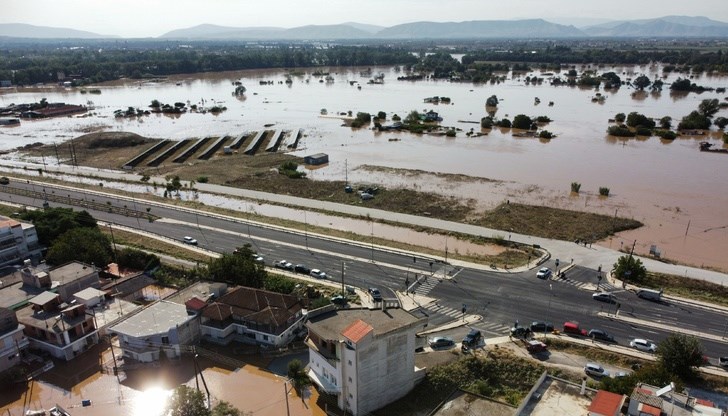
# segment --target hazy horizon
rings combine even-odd
[[[446,4],[438,0],[371,0],[358,6],[351,0],[271,0],[267,1],[211,0],[204,2],[189,0],[130,0],[120,3],[92,0],[6,0],[0,18],[0,23],[19,23],[87,31],[107,36],[134,37],[156,37],[173,30],[208,24],[236,27],[280,27],[287,28],[311,25],[327,25],[353,22],[382,26],[389,26],[420,21],[446,22],[450,21],[543,19],[562,24],[576,24],[581,18],[589,24],[610,20],[627,20],[656,18],[668,15],[703,16],[728,23],[728,10],[725,6],[725,0],[697,0],[690,3],[644,0],[640,2],[615,0],[606,8],[602,2],[588,2],[573,0],[520,0],[512,2],[489,0],[452,0]]]

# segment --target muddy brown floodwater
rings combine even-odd
[[[330,165],[308,173],[315,180],[345,180],[404,186],[420,190],[476,199],[482,208],[490,208],[506,200],[635,218],[646,224],[644,228],[620,234],[599,244],[616,248],[636,244],[636,253],[646,254],[653,245],[663,257],[694,265],[728,269],[728,215],[724,214],[728,201],[728,155],[698,152],[698,142],[707,141],[723,147],[720,131],[704,136],[683,136],[671,142],[654,137],[625,139],[610,137],[605,132],[615,114],[636,111],[653,118],[672,117],[674,126],[704,99],[725,99],[715,92],[677,94],[669,92],[636,92],[628,86],[609,91],[547,85],[549,76],[538,73],[508,75],[504,83],[478,85],[432,80],[417,82],[396,81],[399,72],[394,67],[372,68],[385,74],[384,85],[369,85],[356,68],[330,68],[334,82],[322,82],[308,71],[287,86],[284,71],[243,71],[175,77],[164,83],[121,82],[101,87],[101,95],[82,94],[76,89],[37,89],[25,92],[4,89],[0,94],[0,105],[41,100],[94,105],[88,116],[24,122],[18,127],[0,128],[0,142],[5,149],[34,142],[59,142],[89,131],[128,131],[151,137],[179,139],[261,130],[266,123],[281,129],[304,128],[305,135],[295,156],[323,152],[329,154]],[[435,110],[443,118],[441,125],[463,129],[453,138],[392,132],[376,133],[368,129],[342,128],[340,119],[319,116],[324,107],[330,115],[347,111],[406,115],[412,110]],[[553,140],[513,137],[510,130],[495,129],[480,137],[466,138],[465,131],[480,132],[478,121],[486,115],[485,100],[495,93],[501,100],[495,116],[512,118],[519,113],[553,119],[544,127],[558,136]],[[137,119],[113,119],[113,110],[147,106],[154,98],[168,104],[179,101],[206,106],[225,105],[228,110],[216,116],[211,114],[153,115]],[[402,175],[359,169],[365,165],[459,174],[496,181],[451,182],[428,175]],[[663,74],[660,65],[597,68],[599,72],[614,71],[625,80],[643,73],[652,79],[660,76],[668,85],[681,74]],[[727,76],[694,75],[691,82],[708,87],[727,87]],[[451,97],[450,105],[424,104],[423,99],[434,95]],[[248,88],[244,99],[231,96],[236,79]],[[543,85],[525,85],[525,75],[545,77]],[[582,183],[580,196],[569,196],[570,182]],[[611,189],[608,199],[597,196],[600,186]],[[591,102],[598,92],[606,98],[600,103]],[[260,85],[260,80],[273,80],[273,85]],[[596,67],[576,66],[578,72]],[[726,116],[725,108],[716,116]]]

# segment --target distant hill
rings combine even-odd
[[[263,38],[277,34],[286,30],[285,28],[269,27],[260,27],[242,28],[221,26],[209,24],[203,24],[193,27],[174,30],[159,36],[161,38],[184,39],[232,39],[244,37],[259,38]]]
[[[379,26],[375,25],[358,23],[354,22],[347,22],[342,24],[345,25],[350,26],[355,28],[369,33],[374,34],[386,28],[383,26]]]
[[[613,37],[728,37],[728,23],[713,20],[706,17],[672,16],[666,16],[655,19],[649,19],[625,21],[616,21],[588,27],[582,29],[588,36]]]
[[[474,21],[441,23],[433,22],[418,22],[399,25],[384,29],[377,33],[377,37],[395,39],[417,38],[440,39],[473,38],[551,38],[574,37],[585,37],[584,33],[572,26],[568,26],[551,23],[541,19],[533,19],[529,20],[499,21]]]
[[[73,38],[82,39],[109,38],[115,36],[107,36],[85,31],[65,28],[58,28],[16,23],[0,23],[0,36],[14,37],[19,38]]]

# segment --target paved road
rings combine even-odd
[[[265,257],[268,264],[281,259],[324,270],[333,280],[340,281],[343,261],[345,283],[361,287],[379,287],[386,297],[393,297],[392,291],[405,288],[438,299],[437,303],[423,305],[412,313],[429,316],[430,325],[435,326],[462,317],[463,304],[468,314],[481,314],[485,319],[474,326],[491,335],[504,335],[517,319],[522,326],[534,320],[548,320],[558,328],[567,320],[578,320],[585,329],[600,328],[611,332],[620,344],[626,344],[630,338],[643,337],[658,341],[669,334],[666,330],[614,321],[598,316],[598,312],[609,311],[614,306],[591,300],[591,295],[596,287],[596,270],[578,266],[567,271],[568,279],[544,280],[537,279],[533,270],[508,273],[495,272],[465,265],[449,265],[432,259],[392,250],[374,245],[346,243],[329,237],[306,234],[243,221],[237,221],[139,200],[123,200],[111,195],[92,194],[48,185],[13,183],[11,187],[37,192],[26,196],[6,192],[10,187],[0,187],[0,198],[27,205],[41,206],[48,194],[63,196],[51,202],[51,206],[68,206],[63,202],[72,202],[75,209],[81,201],[101,202],[88,211],[96,218],[167,236],[176,242],[186,235],[196,238],[202,247],[218,252],[228,251],[249,242],[256,251]],[[630,292],[617,293],[621,304],[621,312],[644,320],[662,323],[678,330],[687,327],[724,337],[728,321],[725,314],[688,305],[658,304],[640,299]],[[152,214],[162,218],[152,222],[134,215],[126,216],[99,207],[125,207],[135,212]],[[706,349],[711,356],[725,355],[728,349],[724,343],[703,339]],[[544,265],[555,268],[555,257]]]

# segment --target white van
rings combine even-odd
[[[654,301],[660,301],[663,292],[662,290],[646,289],[640,289],[636,292],[638,297],[649,300]]]

